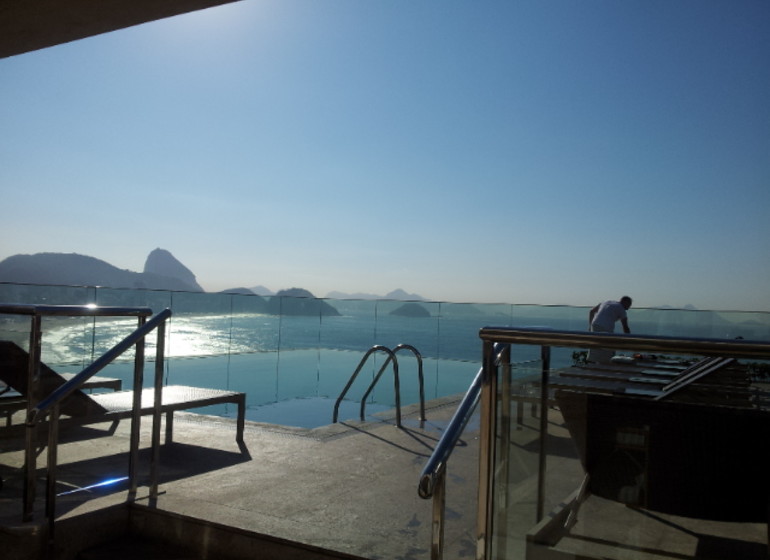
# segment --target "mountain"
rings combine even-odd
[[[177,279],[187,284],[194,289],[190,290],[204,292],[203,288],[197,283],[195,275],[168,251],[160,248],[155,248],[147,257],[144,268],[144,274],[148,274]]]
[[[226,294],[249,295],[258,295],[255,292],[248,288],[242,287],[238,287],[236,288],[232,288],[221,291],[217,293]]]
[[[421,296],[417,294],[410,294],[399,288],[395,290],[390,292],[386,295],[384,299],[389,299],[405,301],[423,301],[426,299]]]
[[[326,297],[332,299],[352,299],[375,300],[386,299],[386,300],[409,301],[426,301],[425,298],[417,294],[410,294],[401,289],[397,289],[384,296],[367,293],[354,293],[350,294],[342,292],[336,291],[329,292]]]
[[[165,249],[156,248],[147,255],[143,273],[118,268],[100,259],[74,253],[39,253],[30,255],[20,254],[9,257],[0,262],[0,282],[27,284],[77,286],[97,286],[111,288],[120,288],[199,292],[206,292],[198,283],[195,274]],[[290,296],[299,299],[296,303],[283,303],[291,307],[283,312],[298,315],[340,315],[336,309],[306,290],[298,288],[280,291],[276,294],[264,286],[259,285],[251,288],[236,287],[225,290],[219,293],[254,295],[263,297],[278,296]],[[402,301],[427,301],[422,296],[408,293],[398,288],[384,296],[369,294],[345,294],[341,292],[332,292],[326,297],[334,299],[382,299]],[[274,298],[273,307],[280,305],[280,298]],[[273,309],[267,312],[277,312]]]
[[[271,296],[275,294],[273,291],[261,285],[260,285],[249,288],[250,291],[258,295],[263,296]]]
[[[202,288],[195,281],[193,275],[193,283],[188,283],[189,275],[183,274],[184,278],[164,275],[153,271],[169,271],[180,270],[177,265],[181,265],[186,270],[169,252],[156,254],[148,272],[140,273],[118,268],[100,259],[74,253],[41,253],[30,255],[21,254],[12,256],[0,262],[0,281],[17,283],[82,286],[101,286],[115,288],[148,289],[201,292]]]
[[[390,312],[391,315],[394,315],[408,317],[418,317],[422,318],[431,316],[429,310],[417,303],[409,302]]]
[[[307,290],[298,288],[292,288],[287,290],[281,290],[270,299],[267,309],[269,313],[279,315],[310,316],[339,316],[340,314],[338,310],[323,300],[315,298],[313,294]]]

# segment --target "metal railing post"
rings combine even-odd
[[[479,456],[479,492],[477,522],[477,539],[476,560],[484,560],[489,557],[491,544],[489,538],[493,533],[493,505],[495,453],[495,436],[497,429],[497,367],[495,361],[494,343],[485,341],[483,347],[483,368],[480,399],[481,408],[480,415]]]
[[[25,522],[33,520],[34,515],[34,504],[36,493],[36,451],[38,443],[37,438],[38,431],[36,423],[27,422],[25,432],[25,458],[24,469],[25,481],[23,495],[23,513],[22,518]],[[41,343],[42,334],[41,329],[41,316],[35,312],[31,318],[30,342],[28,360],[27,383],[27,417],[39,402],[39,386]]]
[[[541,371],[540,420],[539,464],[538,477],[538,497],[536,518],[538,522],[543,518],[544,514],[545,492],[545,479],[547,456],[548,404],[550,362],[551,358],[551,347],[543,345],[541,348]]]
[[[444,542],[444,513],[446,505],[446,464],[443,463],[437,473],[436,482],[433,490],[432,513],[432,532],[431,555],[431,560],[442,560],[443,556]]]
[[[496,444],[495,463],[493,467],[494,478],[491,482],[493,488],[498,489],[493,495],[494,522],[499,527],[507,527],[508,484],[509,478],[511,443],[511,393],[512,389],[511,376],[512,372],[511,363],[511,351],[510,346],[505,346],[504,350],[499,354],[500,387],[499,416],[496,422],[499,429],[499,439],[493,440],[500,443]],[[494,535],[497,542],[496,551],[496,559],[504,560],[506,556],[504,543],[505,535],[502,531],[497,530]]]
[[[157,498],[158,494],[158,468],[160,461],[161,406],[162,404],[162,390],[165,347],[166,327],[166,321],[158,324],[157,335],[154,386],[154,404],[152,434],[152,451],[150,469],[150,500],[154,502]],[[172,420],[168,417],[167,422]]]
[[[56,501],[57,468],[58,462],[58,437],[59,427],[60,405],[56,403],[49,414],[49,431],[48,438],[46,500],[45,510],[48,523],[48,545],[50,551],[54,541]]]
[[[135,347],[134,372],[133,379],[133,396],[130,439],[129,462],[128,476],[129,480],[129,495],[132,499],[136,495],[138,486],[138,460],[141,429],[141,417],[142,397],[144,378],[145,346],[145,338],[143,337],[136,342]],[[138,328],[142,327],[146,321],[146,317],[138,317]]]

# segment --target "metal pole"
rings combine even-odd
[[[500,411],[498,422],[500,435],[495,462],[495,474],[494,487],[496,491],[494,509],[495,513],[494,526],[495,524],[496,560],[505,560],[507,547],[505,546],[507,522],[508,490],[511,442],[511,378],[512,370],[510,360],[510,346],[506,346],[500,357],[501,373],[501,386]]]
[[[37,423],[27,421],[25,432],[26,441],[24,470],[25,474],[23,497],[23,514],[22,518],[24,522],[32,521],[34,514],[34,504],[36,493],[36,475]],[[41,316],[36,313],[32,315],[31,323],[27,379],[27,419],[39,400],[39,380],[41,349]]]
[[[443,464],[437,474],[436,484],[434,488],[432,507],[433,512],[432,532],[431,560],[440,560],[443,558],[444,538],[444,516],[446,500],[446,464]]]
[[[494,344],[486,340],[483,345],[483,368],[480,401],[479,468],[479,488],[477,526],[476,560],[484,560],[491,554],[489,537],[493,532],[493,519],[492,510],[494,501],[493,496],[495,456],[495,448],[497,392],[497,369],[495,363]]]
[[[157,338],[154,387],[154,404],[152,434],[152,450],[150,470],[150,501],[157,500],[158,492],[158,467],[160,460],[160,444],[162,392],[165,345],[166,329],[166,320],[159,324],[157,331]],[[168,414],[172,415],[173,411]],[[171,418],[166,421],[170,422]]]
[[[49,421],[47,472],[46,516],[48,523],[48,541],[49,551],[52,551],[55,539],[56,486],[57,479],[58,449],[58,438],[60,407],[59,402],[53,406],[50,414]]]
[[[540,421],[539,467],[538,478],[538,492],[537,515],[536,519],[538,523],[544,517],[545,485],[547,450],[548,411],[549,381],[549,376],[551,353],[550,346],[541,346],[541,352],[542,368],[541,372]]]
[[[142,398],[143,386],[143,373],[145,354],[145,338],[141,337],[136,343],[135,348],[134,378],[133,381],[133,406],[132,410],[129,459],[129,497],[136,497],[138,483],[137,481],[138,459],[140,438]],[[145,317],[139,317],[138,322],[138,328],[144,325],[146,320]]]

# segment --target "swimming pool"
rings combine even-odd
[[[217,356],[168,358],[164,372],[164,384],[186,385],[243,392],[247,395],[246,420],[306,428],[314,428],[332,423],[335,402],[363,357],[365,352],[330,349],[302,349],[277,352],[259,352]],[[423,358],[424,393],[426,401],[466,392],[480,366],[478,362]],[[338,420],[359,419],[361,399],[386,357],[383,353],[370,356],[340,405]],[[398,354],[401,408],[419,403],[418,362],[412,355]],[[395,408],[395,393],[392,367],[388,367],[366,401],[366,417]],[[126,360],[111,365],[99,374],[121,379],[125,388],[132,388],[134,362]],[[234,418],[237,410],[233,404],[219,404],[191,410],[197,413]],[[153,363],[145,365],[144,387],[152,385]],[[52,365],[60,372],[77,372],[77,367]]]

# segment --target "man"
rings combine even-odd
[[[606,301],[592,308],[589,313],[589,323],[591,332],[614,332],[615,323],[620,320],[624,333],[629,334],[630,330],[628,323],[627,311],[632,305],[632,299],[628,296],[624,296],[618,301]]]
[[[624,333],[629,334],[630,330],[628,322],[627,310],[632,306],[632,300],[629,296],[624,296],[618,301],[606,301],[597,305],[589,311],[589,323],[591,332],[601,332],[610,333],[614,332],[615,323],[620,320]],[[588,357],[588,361],[595,362],[610,362],[614,354],[614,351],[606,349],[595,348],[590,350]]]

